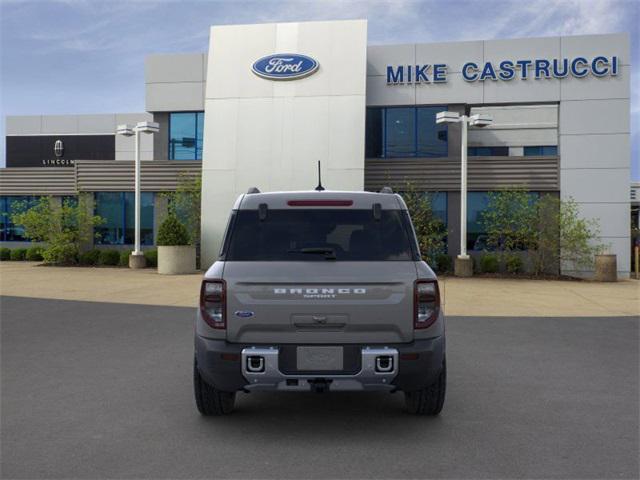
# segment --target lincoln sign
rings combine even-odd
[[[564,78],[570,76],[577,78],[583,78],[589,76],[599,77],[614,76],[618,75],[620,66],[619,56],[597,56],[592,58],[580,57],[556,59],[541,59],[505,60],[498,62],[465,62],[461,69],[462,77],[466,82],[487,81],[501,81],[538,79]],[[387,66],[386,73],[387,84],[416,84],[443,83],[447,82],[448,65],[444,64],[417,64],[409,65]]]

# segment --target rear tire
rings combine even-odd
[[[443,407],[446,389],[446,358],[443,362],[441,371],[436,380],[430,385],[420,390],[405,392],[405,403],[406,409],[409,413],[419,415],[429,415],[434,416],[439,414]]]
[[[236,392],[222,392],[207,383],[202,377],[199,372],[196,360],[194,358],[194,367],[193,374],[195,399],[197,408],[200,413],[205,416],[218,416],[230,414],[234,408]]]

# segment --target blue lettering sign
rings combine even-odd
[[[491,62],[486,62],[484,67],[480,76],[480,81],[484,81],[485,79],[489,78],[492,80],[497,80],[497,77],[495,71]]]
[[[312,58],[305,55],[284,53],[265,56],[259,59],[253,64],[252,69],[253,73],[262,78],[273,80],[293,80],[306,77],[316,72],[319,67],[318,62]]]
[[[616,76],[618,73],[618,58],[617,56],[613,56],[612,58],[611,73],[612,76]]]
[[[562,69],[561,71],[558,65],[558,64],[560,60],[556,59],[553,60],[553,76],[556,78],[563,78],[567,76],[568,74],[569,69],[568,64],[568,59],[561,59],[562,63]]]
[[[516,61],[516,63],[520,68],[521,70],[520,75],[521,79],[526,80],[528,77],[528,67],[532,64],[532,60],[520,60]]]
[[[543,59],[539,59],[535,61],[535,79],[546,78],[550,78],[551,76],[549,69],[550,68],[550,64],[549,60]]]
[[[583,57],[576,57],[571,63],[571,74],[576,77],[579,78],[585,77],[588,73],[588,66],[587,68],[588,63],[587,59]]]
[[[478,72],[478,64],[471,62],[469,62],[464,64],[462,69],[462,73],[464,80],[469,82],[476,81],[479,75]]]
[[[428,83],[430,81],[429,80],[425,72],[428,68],[429,66],[430,65],[426,64],[421,66],[420,65],[416,65],[415,76],[415,82],[418,83],[424,82]]]
[[[603,56],[598,56],[593,59],[591,66],[591,70],[594,75],[600,77],[607,75],[609,72],[608,59]]]
[[[500,72],[498,75],[500,79],[506,81],[511,80],[515,77],[514,62],[506,60],[500,63]]]
[[[439,83],[446,82],[447,66],[446,64],[434,64],[433,69],[433,80],[435,83]]]
[[[404,66],[398,66],[394,73],[393,66],[387,66],[387,84],[391,83],[395,84],[400,83],[404,83],[403,76],[404,70]]]
[[[538,79],[565,78],[570,75],[579,79],[591,75],[597,77],[614,76],[618,75],[619,67],[619,57],[599,55],[589,59],[584,57],[545,59],[534,59],[504,60],[500,62],[486,62],[480,67],[476,62],[467,62],[463,64],[461,71],[463,79],[468,82],[491,80],[510,81],[517,77],[521,80],[532,78]],[[387,66],[387,84],[395,84],[446,83],[448,66],[442,63],[437,64],[419,64],[413,65]],[[428,73],[431,67],[431,79]]]

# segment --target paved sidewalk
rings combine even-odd
[[[477,278],[467,279],[444,277],[440,282],[445,311],[448,315],[469,316],[513,316],[526,317],[557,316],[574,317],[599,316],[631,316],[640,314],[640,281],[630,280],[608,284],[583,281],[522,280]],[[1,262],[0,267],[0,295],[24,297],[172,306],[197,306],[201,274],[170,276],[158,275],[153,269],[133,270],[120,268],[46,267],[30,262]]]

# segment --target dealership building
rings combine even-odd
[[[203,53],[150,55],[145,62],[146,111],[139,114],[12,116],[6,118],[6,168],[0,170],[1,212],[8,213],[13,202],[43,195],[61,197],[85,194],[93,200],[95,212],[107,219],[101,230],[100,244],[127,248],[133,241],[133,138],[115,135],[117,124],[154,121],[160,124],[160,133],[142,136],[142,236],[144,245],[153,246],[158,223],[166,210],[166,199],[160,193],[175,189],[182,175],[202,175],[202,253],[204,265],[215,260],[230,210],[237,196],[256,186],[262,191],[311,190],[317,184],[317,161],[322,161],[323,184],[330,190],[378,190],[387,185],[399,192],[411,188],[431,193],[434,209],[448,227],[447,249],[450,256],[460,253],[460,189],[461,125],[435,123],[438,111],[491,115],[492,125],[468,130],[468,169],[467,248],[472,252],[484,248],[481,214],[488,202],[487,192],[505,187],[522,187],[536,195],[548,193],[576,200],[582,216],[599,220],[601,239],[617,257],[620,278],[630,276],[630,51],[628,34],[619,34],[392,45],[368,45],[366,20],[217,26],[211,28],[209,50]],[[1,243],[10,247],[23,241],[21,229],[3,216]]]

